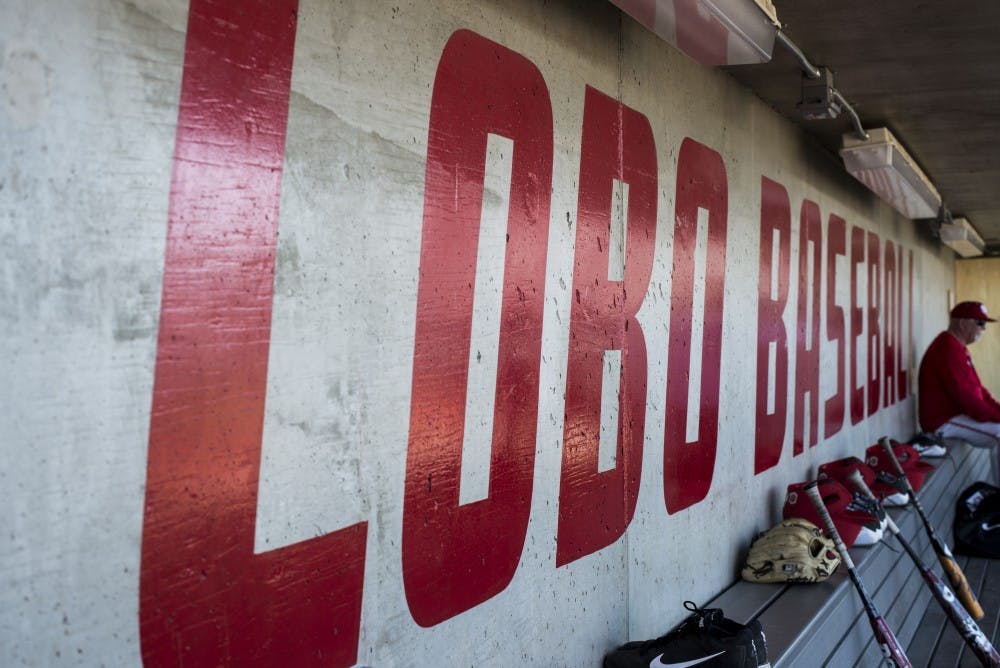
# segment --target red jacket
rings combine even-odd
[[[964,414],[977,421],[984,422],[1000,422],[1000,405],[982,384],[975,370],[966,346],[953,335],[946,331],[937,336],[926,352],[920,364],[918,381],[919,391],[919,418],[921,427],[924,431],[933,433],[952,417]]]

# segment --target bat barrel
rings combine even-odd
[[[804,490],[815,508],[827,532],[833,539],[838,552],[853,584],[862,602],[863,609],[868,617],[875,638],[885,657],[899,668],[911,668],[911,664],[890,627],[879,613],[858,574],[848,551],[839,534],[817,489],[817,481],[805,485]]]

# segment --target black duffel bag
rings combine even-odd
[[[966,488],[957,499],[953,531],[956,552],[972,556],[1000,558],[1000,488],[980,480]]]

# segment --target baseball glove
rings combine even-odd
[[[837,569],[841,560],[831,539],[827,538],[817,526],[802,518],[789,518],[757,536],[751,546],[741,573],[743,579],[752,582],[768,583],[785,582],[819,582],[825,580]]]

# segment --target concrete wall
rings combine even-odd
[[[625,640],[660,634],[682,618],[684,599],[705,602],[734,579],[749,538],[779,519],[785,486],[812,476],[818,463],[860,452],[882,434],[908,436],[914,428],[913,357],[941,330],[954,259],[917,237],[913,225],[873,198],[808,138],[721,72],[691,62],[603,1],[250,1],[160,0],[11,0],[0,9],[0,233],[2,237],[0,475],[8,500],[0,559],[0,663],[8,665],[252,665],[598,665],[603,653]]]

